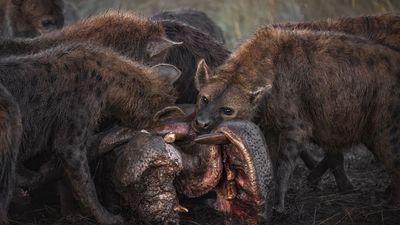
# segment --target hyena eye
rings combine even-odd
[[[208,101],[207,97],[203,96],[201,98],[201,103],[205,105],[209,103],[209,99]]]
[[[226,107],[222,107],[221,110],[222,113],[226,115],[232,115],[234,111],[232,108]]]

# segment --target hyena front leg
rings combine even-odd
[[[309,170],[313,170],[318,164],[317,160],[314,157],[310,151],[304,147],[300,154],[300,156],[306,166]]]
[[[91,177],[89,167],[86,150],[88,146],[87,139],[88,141],[87,135],[82,135],[82,133],[86,133],[87,127],[83,127],[78,123],[71,123],[72,119],[67,127],[68,132],[62,132],[55,138],[54,147],[56,152],[62,163],[65,172],[74,192],[74,193],[83,206],[89,208],[89,209],[99,223],[104,224],[118,224],[123,222],[122,217],[109,213],[100,203],[95,188],[94,183]]]
[[[328,157],[325,156],[312,170],[307,179],[308,179],[310,185],[313,186],[317,186],[320,181],[322,177],[329,168]]]
[[[332,169],[331,170],[335,178],[335,179],[339,192],[348,191],[354,189],[349,179],[346,174],[344,167],[344,155],[340,152],[329,152],[331,153],[326,153],[322,161],[317,164],[308,177],[308,180],[312,186],[317,186],[322,177],[328,169]]]
[[[318,162],[306,146],[298,146],[302,148],[300,156],[307,168],[311,170],[310,176],[309,174],[308,179],[311,186],[317,186],[320,181],[322,177],[329,169],[333,172],[337,185],[339,192],[348,191],[354,189],[346,174],[344,168],[344,158],[342,152],[329,153],[325,154],[324,158],[319,162]]]
[[[7,216],[8,212],[9,204],[11,200],[15,186],[16,178],[16,167],[22,132],[22,124],[20,112],[18,104],[15,101],[12,95],[0,83],[0,225],[8,224]]]
[[[113,213],[120,213],[122,209],[121,210],[120,203],[120,198],[116,191],[115,192],[116,189],[112,180],[112,176],[114,171],[115,164],[117,159],[117,154],[114,152],[110,152],[102,157],[103,165],[102,169],[101,167],[101,172],[103,175],[105,177],[100,180],[100,178],[97,184],[101,187],[102,191],[103,202],[107,209]]]
[[[353,189],[353,186],[350,181],[346,174],[344,166],[344,157],[342,153],[340,152],[328,152],[325,157],[326,159],[327,157],[327,163],[329,167],[335,178],[335,179],[339,192],[349,191]]]
[[[289,184],[290,178],[296,165],[296,161],[302,149],[303,144],[305,136],[305,132],[300,129],[292,129],[288,131],[281,131],[279,138],[279,153],[277,161],[276,160],[274,169],[275,191],[275,203],[274,210],[279,213],[283,213],[285,208],[285,199]]]
[[[366,145],[383,163],[387,172],[391,175],[391,183],[387,190],[387,192],[389,199],[389,205],[397,207],[400,207],[400,121],[400,115],[395,111],[392,116],[391,120],[386,123],[379,123],[374,130],[379,131],[372,141]]]

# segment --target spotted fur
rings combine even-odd
[[[400,50],[400,16],[393,14],[382,14],[384,15],[351,17],[333,18],[307,22],[291,23],[272,25],[277,28],[299,30],[328,31],[341,32],[359,36],[391,48],[398,51]]]

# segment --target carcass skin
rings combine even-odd
[[[272,179],[272,166],[268,154],[267,146],[263,135],[260,129],[253,123],[246,121],[226,121],[216,128],[211,134],[197,137],[195,141],[202,143],[210,143],[221,144],[224,164],[225,177],[214,190],[217,194],[216,209],[225,213],[239,217],[245,224],[253,225],[266,223],[268,216],[268,206],[269,195],[272,189],[271,183]]]
[[[175,190],[189,197],[197,197],[214,190],[217,194],[216,209],[230,216],[239,217],[244,224],[264,224],[267,218],[267,203],[272,173],[272,169],[267,152],[267,146],[262,133],[256,125],[247,121],[229,121],[221,124],[211,135],[201,138],[197,144],[192,139],[194,134],[186,122],[173,123],[149,130],[153,135],[137,132],[128,143],[117,151],[118,157],[113,175],[113,181],[118,192],[131,209],[135,211],[137,217],[149,224],[157,224],[178,223],[178,213],[186,210],[178,203]],[[173,134],[174,129],[178,133],[175,145],[165,142],[167,134]],[[219,137],[217,141],[213,140],[214,135]],[[115,141],[120,139],[114,136]],[[164,138],[156,135],[161,134]]]
[[[175,178],[183,168],[182,163],[182,157],[176,147],[165,142],[161,136],[154,136],[145,132],[136,132],[129,142],[115,151],[117,152],[117,158],[112,178],[117,192],[122,196],[124,204],[128,206],[129,210],[134,213],[134,216],[147,224],[177,224],[179,220],[178,215],[175,209],[179,207],[176,192],[173,183]]]
[[[186,163],[183,167],[182,171],[175,181],[175,186],[177,191],[189,197],[198,197],[210,191],[215,191],[217,195],[217,200],[215,206],[216,209],[226,214],[240,218],[243,223],[253,225],[265,223],[268,217],[268,195],[271,191],[272,171],[271,163],[268,157],[268,149],[263,135],[260,129],[254,123],[247,121],[226,121],[216,128],[212,133],[196,137],[194,140],[197,144],[190,141],[186,145],[180,144],[182,157]],[[169,133],[173,133],[175,129],[179,131],[188,130],[184,125],[178,130],[175,126],[167,125],[163,127],[155,129],[160,133],[164,135]],[[188,134],[192,137],[189,127]],[[181,131],[180,137],[184,136]]]

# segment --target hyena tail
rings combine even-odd
[[[4,86],[0,85],[0,224],[7,224],[7,214],[10,201],[12,197],[14,188],[16,181],[16,169],[17,159],[22,131],[22,125],[21,116],[18,104],[16,102],[13,97]]]

